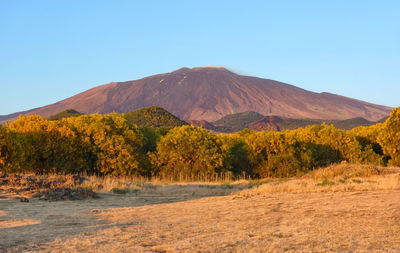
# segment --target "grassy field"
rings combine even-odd
[[[277,179],[216,183],[131,182],[127,179],[102,179],[93,177],[85,182],[87,188],[102,184],[100,198],[75,201],[65,201],[49,202],[30,199],[29,203],[20,202],[11,194],[0,194],[0,252],[285,252],[400,252],[400,172],[400,168],[381,168],[341,164],[312,172],[300,178]]]

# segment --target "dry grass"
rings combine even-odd
[[[306,176],[311,177],[317,180],[331,179],[335,179],[340,178],[344,180],[357,177],[363,177],[363,178],[380,175],[385,175],[394,173],[399,172],[397,168],[380,167],[372,165],[358,165],[350,164],[346,162],[342,162],[342,163],[329,166],[325,168],[321,168],[310,173]]]
[[[290,193],[256,196],[246,199],[236,199],[231,196],[201,199],[175,203],[92,211],[96,217],[110,226],[100,230],[67,237],[61,237],[51,242],[39,245],[30,244],[14,249],[32,252],[352,252],[400,252],[400,223],[400,191],[372,191],[370,192],[342,192],[290,194]]]
[[[296,193],[319,192],[338,192],[361,191],[395,190],[400,190],[400,168],[378,168],[373,166],[357,165],[352,165],[345,163],[334,165],[314,171],[300,178],[295,178],[284,180],[273,180],[258,187],[238,192],[235,196],[242,197],[246,197],[256,195],[263,195],[275,193]]]
[[[98,178],[94,177],[82,183],[91,188],[96,183],[102,183],[104,192],[102,198],[72,202],[55,202],[45,203],[34,200],[29,203],[21,203],[14,200],[0,200],[0,209],[4,210],[2,220],[22,220],[26,219],[39,220],[40,224],[14,228],[0,229],[0,251],[9,252],[192,252],[389,252],[400,252],[400,168],[385,169],[359,165],[338,164],[312,172],[300,178],[282,179],[269,179],[254,181],[242,181],[228,184],[206,183],[189,183],[143,182],[126,179]],[[108,192],[114,188],[130,190],[125,194],[113,194]],[[228,195],[220,197],[208,196]]]
[[[179,182],[163,181],[156,179],[151,180],[143,178],[127,177],[118,177],[108,176],[102,177],[92,176],[88,176],[84,182],[79,186],[90,188],[98,192],[114,192],[114,189],[118,189],[127,193],[137,193],[139,192],[152,194],[155,193],[163,193],[167,194],[184,193],[188,194],[197,193],[209,195],[210,191],[217,191],[221,189],[225,192],[226,189],[233,188],[243,188],[243,186],[248,184],[249,180],[229,181],[201,182]]]

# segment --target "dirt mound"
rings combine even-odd
[[[75,189],[67,188],[56,188],[41,192],[37,193],[31,197],[37,198],[40,200],[54,201],[67,200],[80,200],[88,198],[95,198],[98,196],[91,189],[83,188],[80,187]]]
[[[77,175],[57,176],[38,176],[34,175],[4,174],[0,174],[0,193],[10,193],[23,196],[29,196],[37,198],[40,200],[56,201],[61,200],[77,200],[96,197],[95,193],[90,189],[79,187],[86,179]]]
[[[52,176],[48,177],[44,176],[26,175],[14,174],[0,174],[0,186],[5,185],[14,186],[12,187],[23,188],[18,190],[28,190],[44,188],[54,188],[62,186],[67,186],[72,187],[80,184],[86,179],[77,175],[57,176]]]

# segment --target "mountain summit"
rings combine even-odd
[[[211,122],[217,120],[226,115],[240,112],[253,111],[265,115],[274,115],[292,118],[334,119],[345,119],[359,117],[374,121],[378,120],[386,116],[391,112],[392,108],[373,104],[354,99],[328,93],[315,93],[281,82],[249,76],[238,75],[222,67],[198,67],[194,68],[182,68],[173,72],[150,76],[139,80],[123,82],[115,82],[93,88],[57,103],[27,111],[4,116],[0,116],[0,122],[16,118],[20,114],[24,115],[37,114],[47,117],[71,108],[83,113],[109,113],[113,112],[124,113],[150,106],[159,106],[184,120],[206,120]]]

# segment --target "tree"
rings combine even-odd
[[[81,140],[86,151],[86,158],[90,169],[89,173],[94,173],[120,175],[146,175],[149,173],[145,165],[149,163],[143,153],[144,138],[138,127],[132,124],[120,115],[116,114],[103,115],[95,114],[94,115],[63,119],[61,122],[72,128]]]
[[[383,128],[378,137],[378,143],[382,146],[384,154],[390,156],[389,164],[395,166],[400,166],[400,108],[395,108],[388,119],[384,122]]]
[[[32,171],[36,173],[47,173],[51,172],[66,173],[76,173],[83,166],[80,154],[80,150],[73,148],[76,141],[76,135],[71,129],[59,122],[53,121],[49,121],[42,117],[34,115],[36,116],[22,116],[17,120],[9,123],[10,130],[18,134],[18,144],[23,147],[20,151],[17,163],[19,163],[24,170],[28,171]]]
[[[14,172],[14,170],[18,168],[18,165],[15,160],[18,155],[17,154],[19,146],[18,145],[15,134],[11,132],[9,128],[0,125],[0,171],[7,172]]]
[[[157,151],[152,157],[153,164],[158,170],[154,173],[164,178],[179,180],[204,180],[222,172],[223,156],[221,146],[221,141],[215,136],[211,134],[206,130],[190,126],[184,126],[180,127],[177,127],[171,130],[163,137],[161,139],[157,147]]]
[[[249,148],[249,158],[254,167],[254,173],[260,177],[274,177],[282,175],[287,176],[292,176],[301,173],[304,168],[301,165],[301,159],[300,144],[296,139],[284,132],[279,132],[265,131],[251,134],[246,137],[246,142]],[[277,161],[283,161],[282,165],[278,167]]]
[[[222,143],[222,148],[224,156],[224,168],[229,171],[233,173],[234,176],[254,176],[253,167],[254,167],[251,162],[249,158],[249,148],[246,143],[245,138],[237,134],[223,134],[218,136]]]

